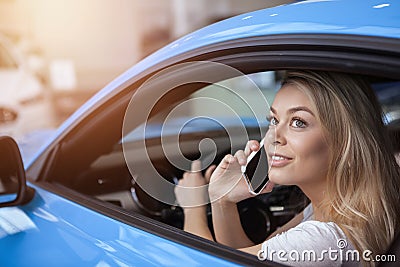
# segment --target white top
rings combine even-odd
[[[309,220],[313,220],[313,208],[311,203],[305,207],[303,211],[303,218],[302,222],[309,221]]]
[[[360,266],[362,255],[359,255],[358,251],[352,246],[342,230],[334,222],[323,222],[312,220],[313,212],[311,204],[303,210],[304,219],[299,225],[287,231],[275,236],[264,242],[258,256],[260,260],[269,260],[292,266]]]

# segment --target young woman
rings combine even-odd
[[[308,71],[288,71],[287,76],[270,109],[270,128],[265,138],[265,147],[271,168],[269,174],[270,182],[264,192],[271,190],[274,184],[299,186],[311,201],[310,206],[271,236],[262,244],[255,245],[246,235],[240,223],[236,203],[248,197],[252,197],[245,182],[241,177],[241,166],[246,164],[246,159],[251,152],[259,149],[259,143],[251,140],[244,150],[225,157],[210,176],[209,195],[212,204],[213,224],[216,241],[257,255],[263,259],[268,259],[294,265],[348,265],[364,263],[373,265],[373,256],[385,253],[399,228],[400,200],[400,175],[382,119],[382,112],[374,94],[368,83],[360,77],[340,73]],[[185,208],[185,214],[190,222],[196,218],[205,217],[205,213],[190,213],[191,208]],[[208,230],[202,225],[188,230],[194,233],[199,233],[208,239],[212,235],[204,235]],[[188,174],[181,180],[180,184],[190,184],[195,173]]]

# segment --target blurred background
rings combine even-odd
[[[292,2],[287,0],[148,0],[0,0],[0,134],[11,135],[20,142],[26,141],[37,132],[51,131],[57,127],[84,102],[113,79],[146,56],[172,41],[190,32],[223,19],[246,12]]]

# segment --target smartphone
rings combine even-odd
[[[254,195],[260,194],[267,184],[269,180],[268,174],[269,168],[267,155],[264,146],[264,139],[260,143],[260,149],[257,151],[253,151],[249,156],[247,160],[247,164],[244,166],[242,166],[242,170],[243,176],[249,188],[249,192]]]

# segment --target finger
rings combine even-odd
[[[196,160],[192,162],[191,167],[191,172],[200,172],[201,170],[201,162],[200,160]]]
[[[207,183],[211,182],[210,181],[210,178],[213,172],[216,168],[216,165],[212,165],[206,170],[205,175],[204,177]]]
[[[249,156],[251,152],[256,151],[260,148],[260,145],[258,141],[254,140],[251,140],[247,142],[244,152],[246,156]]]
[[[247,161],[247,156],[246,156],[244,151],[242,150],[238,150],[235,154],[235,156],[237,159],[240,165],[246,165]]]
[[[216,176],[219,176],[226,172],[224,171],[234,172],[238,171],[239,176],[241,173],[240,168],[241,170],[241,166],[238,161],[237,158],[232,155],[228,154],[229,155],[226,155],[220,163],[217,168],[212,175],[213,177],[215,173],[219,174]]]
[[[224,169],[228,168],[230,164],[234,163],[236,160],[236,159],[233,155],[229,154],[227,154],[220,163],[219,166],[220,167]]]
[[[186,180],[183,178],[181,179],[179,179],[177,184],[180,186],[184,185]]]

